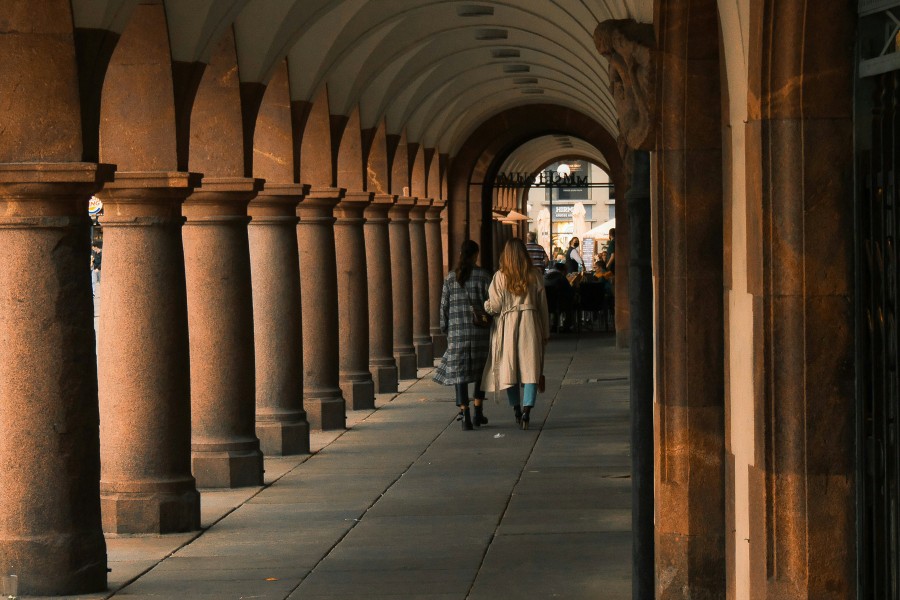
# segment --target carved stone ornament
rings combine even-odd
[[[652,25],[639,23],[631,19],[602,21],[594,31],[594,40],[598,51],[609,61],[609,82],[618,115],[620,134],[620,144],[623,139],[625,145],[633,149],[652,150],[656,123],[656,104],[654,62],[654,30]]]

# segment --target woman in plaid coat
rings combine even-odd
[[[443,284],[440,309],[440,328],[448,337],[448,346],[434,377],[435,381],[444,385],[454,385],[463,429],[470,430],[488,422],[483,416],[482,402],[486,394],[481,390],[480,383],[489,350],[490,329],[477,327],[473,324],[472,305],[483,306],[487,298],[491,277],[487,271],[475,265],[479,254],[479,245],[468,239],[462,245],[456,268],[446,278]],[[471,381],[475,383],[474,395],[475,419],[471,418],[469,407],[468,385]]]

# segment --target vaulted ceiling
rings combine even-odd
[[[388,132],[395,135],[406,129],[408,139],[452,156],[480,123],[504,110],[525,104],[552,103],[585,113],[616,136],[616,120],[607,80],[607,64],[594,48],[592,33],[598,22],[612,18],[633,18],[642,22],[651,22],[653,0],[164,0],[173,60],[206,63],[215,44],[227,27],[234,25],[241,81],[266,83],[281,60],[288,59],[292,100],[312,100],[322,85],[327,85],[331,114],[348,116],[358,106],[362,128],[372,128],[385,118]],[[73,0],[75,27],[122,32],[139,0]]]

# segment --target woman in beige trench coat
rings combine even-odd
[[[544,350],[549,337],[549,319],[546,296],[541,275],[533,266],[523,242],[518,239],[511,239],[506,243],[500,258],[500,269],[494,276],[489,289],[488,299],[485,303],[485,310],[494,316],[491,334],[491,346],[483,377],[482,388],[486,391],[507,390],[508,401],[513,408],[516,420],[524,430],[528,428],[531,408],[535,405],[538,385],[543,373]],[[524,394],[520,396],[520,383],[524,389]]]

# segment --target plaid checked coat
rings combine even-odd
[[[490,328],[477,328],[472,323],[472,314],[471,303],[483,305],[488,296],[488,288],[491,278],[490,274],[484,269],[475,266],[464,287],[458,284],[455,272],[451,272],[446,278],[443,284],[440,308],[440,322],[441,330],[448,335],[448,346],[434,377],[434,381],[446,385],[480,381],[489,350]]]

